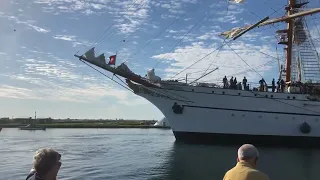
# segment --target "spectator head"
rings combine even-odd
[[[61,154],[50,148],[44,148],[37,150],[34,157],[33,166],[34,170],[38,173],[37,174],[45,179],[55,179],[57,175],[61,165],[60,158],[61,160]]]
[[[259,157],[259,153],[256,147],[250,144],[243,144],[238,150],[238,162],[239,162],[243,161],[248,163],[254,167],[256,167],[257,161]]]

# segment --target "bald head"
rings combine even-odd
[[[259,153],[257,149],[257,148],[250,144],[245,144],[241,146],[238,150],[238,159],[241,160],[247,160],[257,157],[259,157]]]

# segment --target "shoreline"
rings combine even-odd
[[[145,129],[171,129],[170,127],[166,126],[157,126],[149,125],[129,124],[120,124],[96,123],[55,123],[53,124],[37,124],[37,127],[54,128],[107,128],[111,129],[120,128],[126,128],[130,129],[134,128]],[[25,126],[28,124],[0,124],[0,128],[19,128],[23,126]]]

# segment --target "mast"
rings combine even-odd
[[[293,25],[294,21],[293,19],[289,19],[287,22],[287,36],[288,42],[287,40],[287,45],[286,52],[287,50],[286,63],[286,72],[285,76],[286,80],[284,81],[288,82],[291,81],[291,73],[292,57],[292,53],[293,35]],[[289,17],[292,13],[293,15],[293,7],[295,4],[295,0],[289,0],[289,5],[287,11],[288,11],[288,15]]]

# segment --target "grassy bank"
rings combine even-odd
[[[50,124],[37,124],[37,126],[39,126],[49,128],[152,128],[169,129],[169,127],[160,127],[151,125],[137,124],[139,123],[134,124],[124,123],[54,123]],[[27,124],[0,124],[0,127],[7,128],[17,128],[21,126],[25,126]]]
[[[151,125],[146,125],[134,124],[136,125],[130,124],[118,124],[100,123],[57,123],[53,124],[46,124],[48,125],[39,124],[37,125],[42,126],[49,128],[165,128],[163,127],[159,127]]]

